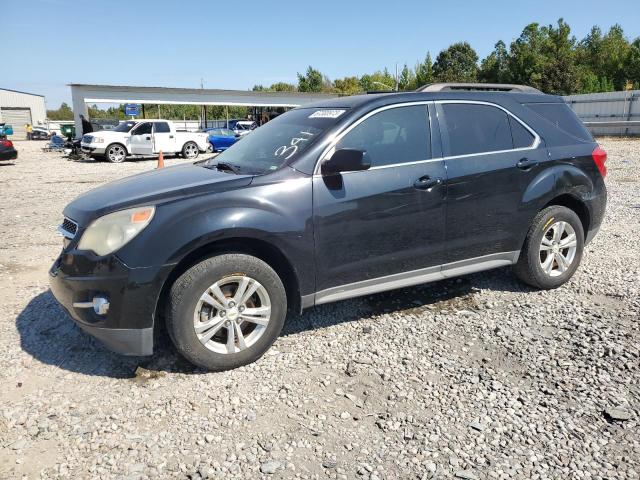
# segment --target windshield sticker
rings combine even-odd
[[[323,110],[318,110],[311,114],[308,118],[329,118],[333,119],[337,118],[342,115],[346,111],[343,109],[321,109]]]

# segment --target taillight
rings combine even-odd
[[[592,153],[592,157],[595,163],[603,178],[606,177],[607,171],[605,163],[607,159],[607,154],[605,150],[599,146],[597,146]]]
[[[13,143],[9,140],[1,140],[0,143],[2,146],[7,147],[13,147]]]

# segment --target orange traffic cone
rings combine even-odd
[[[159,153],[158,160],[157,169],[165,168],[164,167],[164,158],[163,153],[161,150]]]

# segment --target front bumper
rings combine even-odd
[[[105,152],[105,146],[102,144],[93,144],[81,143],[81,149],[84,153],[98,155],[103,155]]]
[[[129,268],[114,255],[103,257],[97,257],[90,253],[72,250],[62,253],[50,270],[50,284],[52,293],[73,319],[79,327],[102,342],[113,351],[127,355],[151,355],[153,351],[153,336],[155,311],[160,292],[171,267]],[[110,306],[105,314],[98,314],[94,309],[79,305],[90,303],[94,297],[106,298]]]

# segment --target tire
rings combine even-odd
[[[127,153],[126,149],[123,145],[118,143],[114,143],[109,145],[105,150],[105,157],[109,162],[114,163],[123,163],[126,159]]]
[[[244,254],[221,254],[207,259],[195,265],[182,274],[171,287],[166,313],[167,330],[178,352],[195,365],[213,371],[222,371],[236,368],[254,362],[266,352],[280,334],[286,317],[287,303],[285,289],[280,278],[268,264],[254,257]],[[245,293],[256,287],[256,291],[245,301],[241,301],[242,296],[235,298],[241,283],[245,279],[248,283]],[[242,312],[247,312],[250,308],[262,324],[243,319]],[[221,307],[220,294],[224,294],[226,308],[218,308],[202,299],[206,296]],[[257,312],[270,308],[266,323],[263,317],[258,317]],[[233,344],[229,342],[229,324],[233,325]],[[238,300],[238,305],[232,305],[231,300]],[[215,286],[219,287],[216,294]]]
[[[184,158],[189,159],[194,159],[198,157],[199,155],[199,149],[198,145],[194,142],[186,142],[182,149],[182,154]]]
[[[543,289],[551,289],[559,287],[565,283],[572,277],[579,265],[583,254],[584,244],[584,233],[581,221],[575,212],[565,207],[559,206],[551,206],[539,212],[534,219],[528,232],[518,261],[514,269],[515,273],[520,280],[536,288]],[[576,241],[570,241],[573,235]]]

